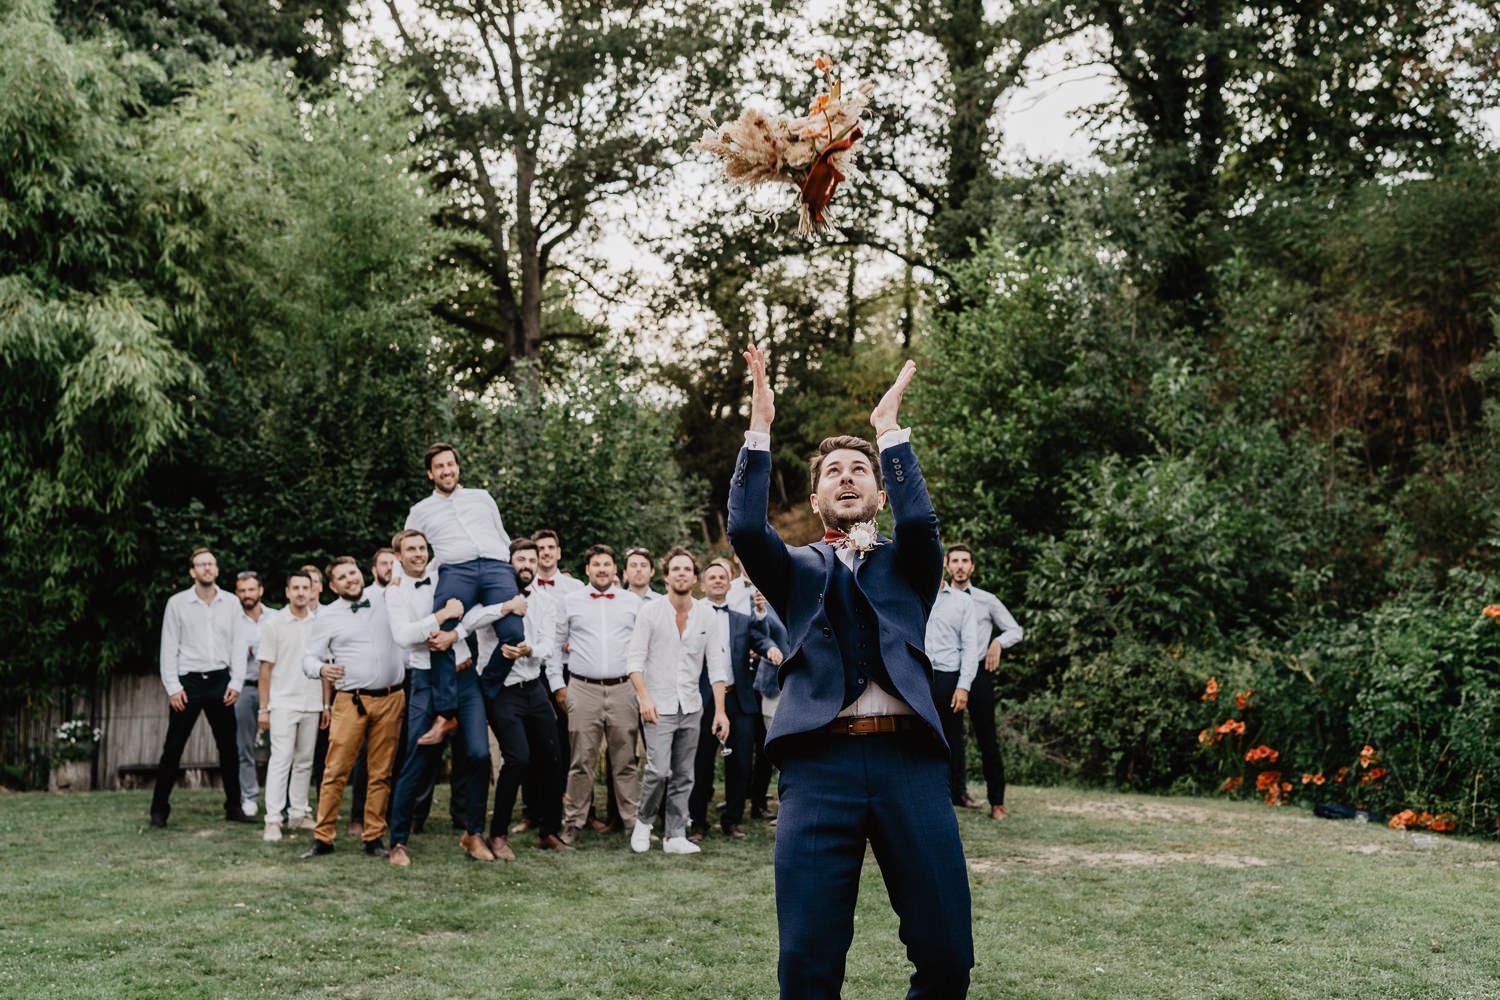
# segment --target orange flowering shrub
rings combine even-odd
[[[1241,711],[1246,710],[1249,706],[1249,699],[1255,693],[1255,688],[1250,688],[1243,692],[1234,694],[1233,698],[1236,708]]]
[[[1264,762],[1269,763],[1274,763],[1278,758],[1279,752],[1266,745],[1261,745],[1251,749],[1245,754],[1244,758],[1247,762],[1254,763]]]
[[[1204,701],[1213,701],[1217,700],[1219,689],[1219,685],[1215,676],[1211,676],[1208,680],[1205,690],[1200,699]]]

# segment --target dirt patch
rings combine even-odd
[[[1030,856],[969,858],[970,869],[978,873],[994,873],[1014,871],[1054,869],[1064,867],[1095,868],[1139,868],[1186,864],[1235,869],[1269,867],[1272,863],[1256,856],[1221,853],[1195,853],[1179,851],[1094,851],[1073,847],[1054,847]]]
[[[1143,802],[1107,800],[1050,804],[1046,808],[1051,812],[1137,822],[1193,823],[1198,824],[1223,823],[1223,817],[1201,807],[1185,803],[1167,802]]]

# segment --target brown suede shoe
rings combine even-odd
[[[991,807],[990,818],[998,821],[1008,819],[1008,813],[1004,805],[995,805]]]
[[[439,716],[434,722],[432,727],[417,740],[418,745],[427,746],[439,744],[450,733],[457,729],[458,723],[455,716],[447,718]]]
[[[537,849],[550,850],[555,850],[561,852],[574,852],[576,849],[565,842],[555,835],[546,835],[544,836],[538,836],[536,843]]]
[[[738,840],[742,840],[746,839],[746,834],[740,825],[734,824],[725,826],[722,829],[725,836],[731,839]]]
[[[515,861],[516,857],[508,842],[508,838],[501,836],[494,836],[489,839],[488,845],[494,857],[502,861]]]
[[[470,858],[478,861],[491,862],[495,861],[495,856],[486,844],[482,836],[475,834],[466,834],[461,839],[460,843]]]
[[[588,819],[588,826],[591,831],[598,833],[604,833],[609,831],[609,824],[606,822],[595,817]]]
[[[390,849],[388,858],[391,865],[402,867],[410,866],[412,862],[406,847],[404,844],[394,844]]]

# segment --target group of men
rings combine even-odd
[[[728,534],[748,573],[736,579],[727,559],[701,564],[687,548],[673,547],[660,562],[666,593],[652,590],[653,555],[633,548],[621,567],[609,545],[588,548],[583,581],[560,572],[556,532],[512,540],[488,491],[460,487],[457,451],[440,441],[424,457],[434,492],[412,508],[404,529],[377,555],[371,587],[353,557],[337,557],[326,568],[334,602],[319,604],[321,581],[310,566],[288,574],[285,609],[264,611],[255,574],[239,574],[236,601],[215,586],[218,565],[206,549],[189,559],[193,587],[168,601],[160,667],[172,710],[151,811],[152,826],[165,825],[180,754],[199,712],[208,713],[222,760],[227,819],[248,822],[255,811],[254,760],[239,768],[234,707],[272,737],[265,793],[266,840],[279,840],[283,822],[314,834],[304,859],[333,852],[344,787],[363,764],[364,814],[354,817],[366,853],[409,866],[414,808],[432,782],[445,740],[454,737],[454,816],[465,852],[479,861],[514,860],[509,833],[534,829],[538,848],[568,851],[585,828],[628,830],[633,851],[649,851],[658,815],[665,853],[696,854],[705,834],[716,756],[723,755],[726,778],[721,830],[740,839],[745,806],[764,814],[772,762],[781,768],[776,866],[783,995],[837,996],[853,923],[854,887],[867,843],[875,851],[915,969],[910,995],[963,995],[973,961],[966,870],[951,808],[934,812],[935,794],[968,807],[962,716],[972,704],[992,818],[1005,819],[1004,772],[995,737],[993,673],[1022,631],[997,598],[972,586],[973,555],[964,545],[940,546],[937,523],[897,408],[915,370],[910,361],[871,416],[879,448],[857,437],[827,438],[811,461],[812,505],[828,529],[820,544],[788,548],[765,518],[769,431],[774,412],[763,351],[745,352],[752,376],[751,425],[731,486]],[[601,745],[612,802],[608,821],[591,814]],[[328,735],[315,819],[308,798],[319,729]],[[888,487],[897,522],[893,539],[874,528]],[[501,759],[492,809],[487,809],[493,733]],[[521,824],[509,826],[518,795],[526,802]],[[638,767],[638,740],[645,737],[645,774]]]

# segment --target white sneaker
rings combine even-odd
[[[264,826],[263,840],[267,842],[277,842],[281,841],[283,836],[279,824],[269,823]]]
[[[684,837],[680,836],[663,840],[663,852],[670,854],[690,855],[701,852],[701,847]]]
[[[631,833],[630,846],[634,853],[645,853],[650,850],[651,834],[651,824],[638,819]]]
[[[314,818],[310,816],[303,816],[289,822],[290,827],[295,830],[312,830],[316,828],[316,822]]]
[[[255,816],[258,811],[257,799],[246,799],[242,801],[242,811],[245,816]]]

